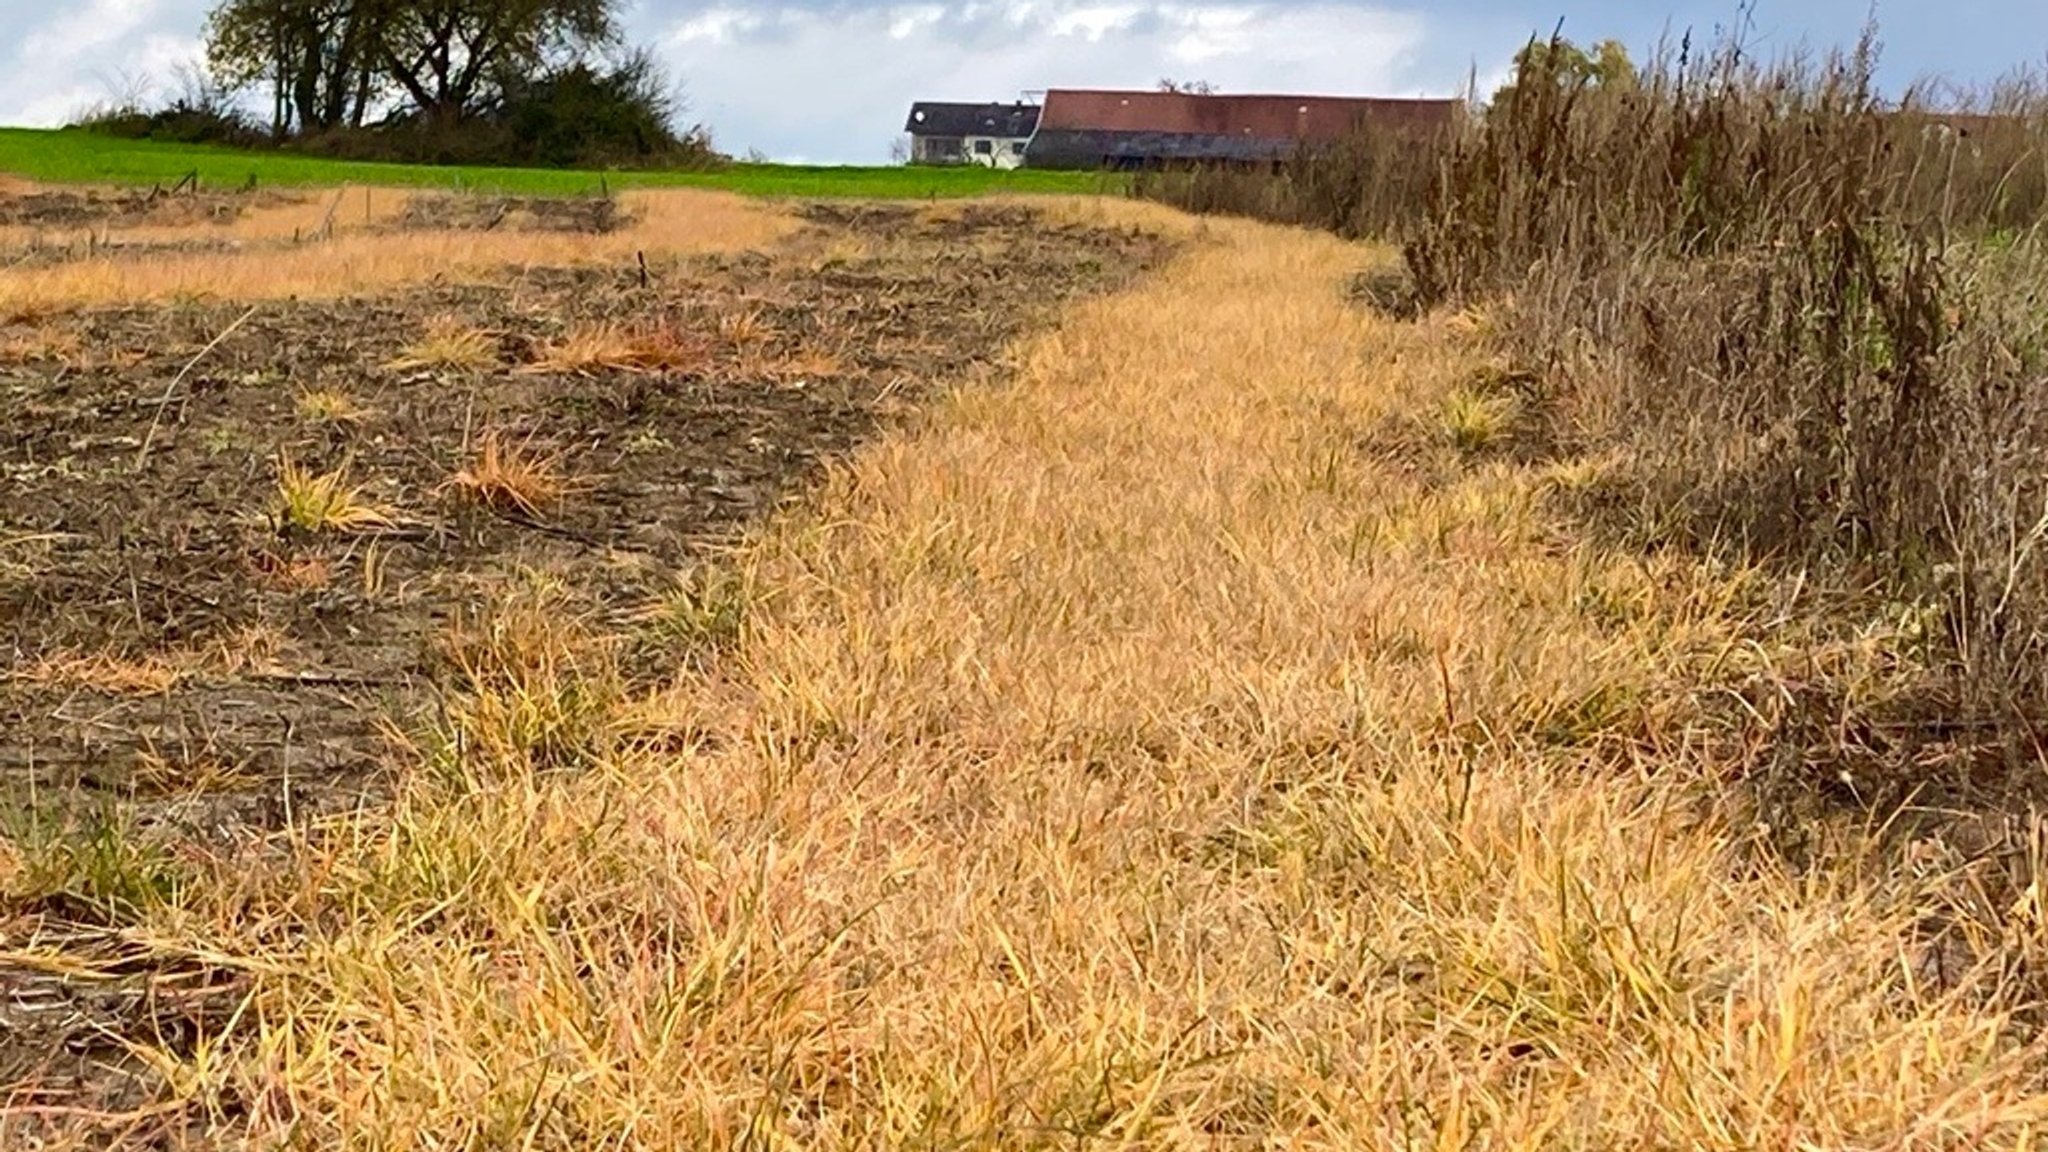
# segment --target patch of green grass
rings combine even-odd
[[[1510,437],[1520,407],[1513,396],[1462,388],[1445,397],[1441,413],[1445,435],[1455,447],[1464,452],[1481,452]]]
[[[336,160],[300,154],[127,140],[74,130],[56,131],[0,128],[0,170],[41,182],[171,186],[195,170],[203,187],[242,187],[254,178],[259,186],[331,186],[345,183],[487,191],[507,194],[572,195],[595,193],[599,188],[704,187],[760,196],[925,199],[1008,193],[1095,193],[1121,190],[1121,181],[1095,173],[961,168],[818,166],[735,164],[713,171],[592,171],[392,164]]]

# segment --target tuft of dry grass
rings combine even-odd
[[[536,519],[560,502],[570,487],[561,472],[559,455],[543,455],[533,450],[532,436],[514,444],[495,429],[483,434],[471,462],[453,475],[448,486],[465,500],[501,512],[512,512]]]
[[[703,342],[684,336],[668,325],[631,325],[608,321],[575,324],[557,339],[543,341],[522,371],[538,374],[588,374],[605,371],[653,373],[690,370],[702,367],[709,359],[709,350]]]
[[[335,388],[303,389],[296,398],[295,407],[300,418],[310,423],[335,426],[354,426],[370,418],[374,413],[345,391]]]
[[[348,484],[345,467],[324,473],[315,473],[285,455],[278,460],[278,502],[276,512],[281,524],[312,534],[361,532],[393,527],[398,522],[395,510],[367,499],[362,488]]]
[[[775,362],[769,371],[774,378],[789,380],[823,380],[843,376],[848,370],[845,361],[834,352],[806,344],[794,353]]]
[[[495,334],[477,328],[458,317],[444,315],[431,319],[423,336],[386,366],[393,371],[431,370],[481,372],[496,368],[499,363],[498,343]]]
[[[1465,452],[1479,452],[1497,446],[1511,437],[1520,407],[1512,396],[1460,387],[1445,397],[1440,410],[1440,420],[1444,435],[1454,447]]]
[[[773,343],[779,339],[781,334],[767,317],[757,309],[731,313],[720,317],[718,323],[719,336],[726,343],[744,349],[758,348]]]
[[[137,762],[126,776],[126,785],[143,794],[161,796],[207,796],[247,786],[259,777],[250,768],[207,755],[183,758],[147,751],[140,755]]]
[[[334,579],[334,564],[327,557],[311,554],[281,556],[264,550],[251,556],[248,563],[256,575],[265,582],[288,591],[299,592],[316,591],[330,586]]]
[[[134,657],[108,652],[58,654],[44,657],[11,674],[12,678],[28,683],[60,686],[119,696],[156,696],[169,692],[184,679],[189,671],[180,662],[157,655]]]
[[[613,746],[612,733],[627,695],[613,660],[618,640],[597,632],[575,606],[565,588],[541,576],[506,590],[474,617],[458,620],[445,640],[443,654],[463,689],[445,710],[435,744],[426,749],[428,765],[463,788],[489,781],[531,782],[534,772],[600,765]]]
[[[0,334],[0,365],[38,363],[75,363],[84,356],[84,342],[76,332],[57,328],[40,326],[30,329],[27,333]]]
[[[863,263],[874,258],[876,254],[874,246],[863,238],[843,235],[832,235],[816,246],[817,250],[811,261],[812,271],[820,273],[841,267]]]

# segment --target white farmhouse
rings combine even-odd
[[[910,162],[921,164],[972,164],[1005,169],[1021,167],[1028,142],[1036,128],[1040,109],[1034,104],[918,102],[913,105],[904,129],[911,137]]]

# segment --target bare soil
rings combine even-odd
[[[931,222],[912,209],[831,207],[808,212],[811,225],[772,251],[624,269],[548,270],[491,286],[438,286],[347,302],[145,307],[84,312],[0,331],[0,339],[69,350],[0,364],[0,781],[12,819],[51,825],[61,812],[122,813],[177,843],[254,835],[376,794],[393,761],[388,734],[421,731],[454,683],[446,643],[452,624],[537,570],[571,591],[567,609],[628,634],[676,576],[937,386],[990,370],[1005,346],[1078,296],[1109,290],[1165,256],[1155,237],[1047,224],[1025,209],[979,209]],[[82,962],[74,976],[0,963],[0,1077],[43,1100],[117,1111],[147,1098],[149,1077],[124,1058],[117,1036],[195,1036],[237,1002],[237,977],[205,965],[130,955],[117,909],[60,899],[10,909],[0,939],[10,951],[54,947]],[[557,460],[572,490],[537,516],[475,507],[449,486],[487,430]],[[310,533],[279,522],[278,461],[285,456],[313,471],[341,469],[397,522],[361,533]],[[598,325],[664,334],[689,362],[666,371],[543,369],[550,347]],[[437,320],[489,333],[498,363],[475,371],[393,366]],[[690,654],[659,643],[637,646],[629,674],[652,683]],[[308,413],[307,393],[345,394],[360,409],[341,421]]]
[[[249,209],[295,202],[295,195],[271,190],[222,192],[185,189],[170,192],[160,187],[141,191],[85,189],[41,189],[24,192],[0,191],[0,226],[24,226],[49,228],[168,226],[231,223]]]
[[[9,496],[0,509],[0,779],[51,796],[79,789],[137,800],[170,789],[149,811],[188,822],[266,825],[357,793],[388,757],[382,727],[419,723],[436,700],[439,644],[455,618],[516,572],[557,573],[595,616],[622,623],[645,609],[706,546],[726,538],[933,385],[989,366],[1005,344],[1075,296],[1107,289],[1162,254],[1148,237],[1041,225],[1029,210],[983,209],[928,224],[912,209],[829,208],[811,212],[813,226],[774,252],[632,269],[539,271],[507,285],[428,287],[381,299],[264,304],[209,351],[245,310],[232,304],[94,311],[0,332],[0,347],[31,334],[79,353],[0,366],[0,480]],[[557,461],[573,491],[537,516],[479,509],[448,485],[487,432]],[[317,472],[340,470],[398,522],[362,533],[309,533],[279,523],[279,461]],[[535,363],[575,329],[606,325],[680,340],[697,360],[682,371],[540,370]],[[436,319],[489,333],[500,363],[481,371],[393,366]],[[339,393],[360,410],[342,421],[308,413],[307,393]],[[121,683],[123,670],[173,669],[174,685]],[[859,237],[871,255],[816,255],[845,236]],[[202,805],[179,795],[178,781],[204,781]]]
[[[416,195],[410,199],[397,225],[405,230],[526,231],[603,234],[619,230],[633,222],[630,214],[612,197],[555,198],[460,195]]]

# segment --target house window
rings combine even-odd
[[[992,155],[993,151],[993,141],[986,139],[977,139],[974,143],[974,152],[978,155]]]
[[[1010,143],[1009,148],[1010,154],[1014,156],[1021,156],[1025,154],[1026,146],[1025,142],[1021,140],[1015,140]]]

